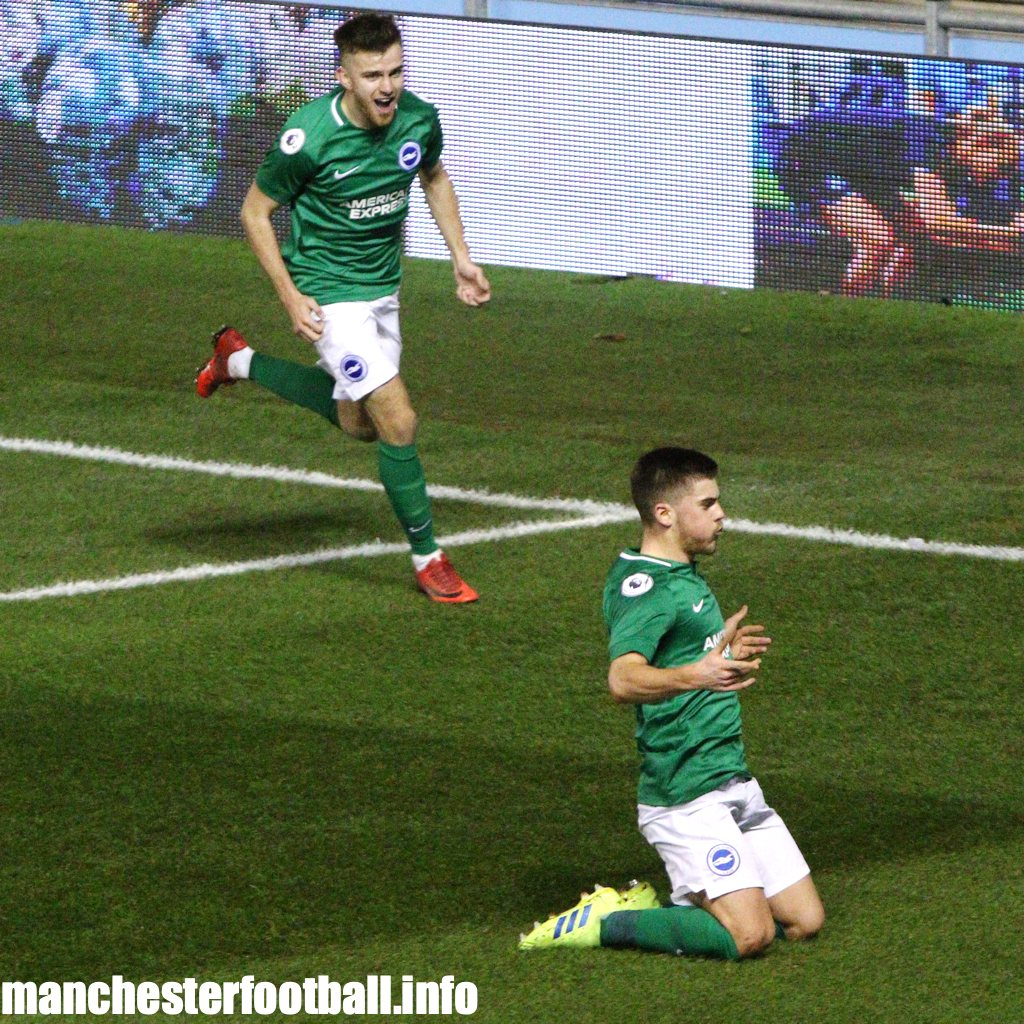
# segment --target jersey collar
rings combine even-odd
[[[636,548],[630,548],[620,552],[620,558],[629,561],[649,563],[676,572],[695,571],[697,567],[695,562],[687,563],[662,559],[643,554]]]
[[[346,127],[350,123],[344,115],[341,109],[341,99],[344,94],[343,90],[339,89],[331,101],[330,107],[331,112],[337,124],[342,127]]]

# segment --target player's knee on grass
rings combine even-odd
[[[740,958],[752,957],[761,954],[769,947],[776,937],[775,921],[768,903],[764,898],[762,890],[746,889],[728,894],[710,902],[707,908],[720,922],[731,935]]]
[[[774,921],[767,925],[762,921],[757,922],[744,922],[735,924],[729,929],[740,957],[745,958],[759,955],[765,951],[775,939]]]
[[[798,941],[812,939],[821,931],[825,921],[825,913],[823,908],[819,903],[817,907],[806,909],[794,920],[784,925],[787,939],[791,941]]]
[[[807,876],[772,897],[769,902],[773,916],[783,928],[787,939],[791,941],[796,941],[813,938],[824,927],[825,913],[819,894],[811,878]]]

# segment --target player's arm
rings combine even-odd
[[[670,668],[658,668],[649,664],[644,656],[634,652],[622,655],[611,662],[608,675],[609,689],[614,700],[619,703],[656,703],[686,691],[711,690],[722,692],[736,692],[754,684],[760,661],[736,661],[724,658],[717,648],[697,662]]]
[[[294,332],[311,343],[316,342],[322,334],[322,311],[314,298],[302,294],[296,287],[284,262],[270,217],[280,204],[253,183],[244,200],[241,210],[241,221],[248,241],[264,271],[270,279],[291,320]]]
[[[637,652],[628,652],[612,660],[609,667],[608,684],[613,699],[619,703],[656,703],[683,692],[698,690],[711,690],[719,692],[735,692],[753,685],[761,663],[760,656],[771,645],[771,639],[763,634],[764,627],[759,625],[739,626],[748,611],[746,605],[727,620],[720,642],[701,659],[686,665],[663,668],[652,666],[645,656]],[[726,657],[726,647],[731,647],[732,657]]]
[[[450,178],[442,163],[438,161],[431,168],[420,167],[419,178],[430,211],[452,256],[458,298],[468,305],[477,306],[490,300],[491,290],[490,285],[482,269],[473,262],[469,254],[455,191]]]
[[[1014,251],[1020,243],[1020,230],[1013,225],[985,224],[960,214],[942,177],[932,170],[917,168],[913,176],[914,191],[911,203],[928,235],[933,241],[950,246],[977,248],[1003,252]]]

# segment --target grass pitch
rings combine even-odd
[[[475,607],[440,608],[417,596],[405,554],[83,596],[0,604],[0,761],[4,813],[0,844],[0,977],[7,980],[203,979],[289,981],[325,973],[342,982],[374,974],[467,980],[479,986],[478,1021],[523,1022],[999,1022],[1015,1020],[1024,1001],[1020,962],[1024,891],[1018,636],[1024,565],[1008,562],[879,551],[733,533],[703,568],[727,612],[745,601],[776,640],[758,685],[742,697],[750,764],[807,854],[830,916],[823,937],[810,945],[778,944],[760,961],[726,964],[629,953],[517,954],[515,938],[536,917],[571,904],[582,887],[646,876],[666,895],[661,863],[635,830],[632,713],[607,699],[599,595],[608,564],[638,531],[627,523],[466,546],[452,557],[484,597]],[[420,445],[431,483],[519,494],[628,501],[627,474],[638,453],[661,442],[699,446],[720,459],[724,505],[733,517],[992,545],[1024,544],[1024,349],[1019,318],[982,311],[615,281],[495,268],[493,305],[474,312],[456,304],[447,265],[413,262],[403,289],[404,371],[422,418]],[[374,451],[247,384],[198,401],[190,383],[211,331],[227,320],[272,353],[309,360],[243,244],[233,241],[24,223],[1,229],[0,436],[56,440],[192,459],[268,464],[374,479]],[[0,592],[401,538],[381,495],[0,451]],[[434,507],[441,534],[549,517],[444,499]]]

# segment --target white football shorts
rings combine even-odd
[[[638,824],[643,835],[656,849],[664,862],[672,887],[671,898],[674,905],[694,905],[688,894],[705,892],[709,900],[745,888],[762,888],[769,899],[810,874],[810,869],[780,815],[767,805],[757,780],[735,780],[686,804],[667,807],[638,805]]]
[[[334,400],[358,401],[398,375],[402,346],[399,324],[399,303],[397,292],[372,301],[339,302],[322,306],[325,320],[323,333],[315,346],[319,355],[318,365],[335,378]]]

